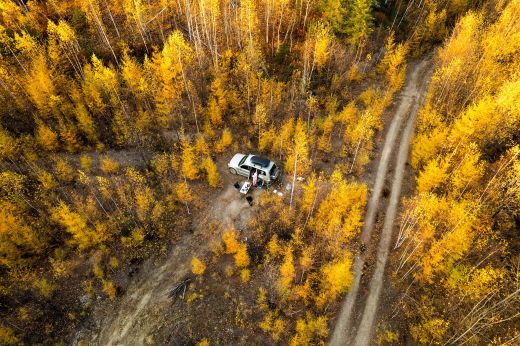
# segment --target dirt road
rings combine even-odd
[[[349,345],[369,345],[383,280],[394,223],[399,200],[404,169],[408,156],[410,143],[417,114],[426,89],[426,79],[421,78],[429,61],[424,59],[422,62],[411,67],[408,73],[406,85],[400,96],[399,105],[387,133],[381,155],[374,184],[368,205],[360,241],[369,249],[363,249],[356,257],[353,265],[354,279],[350,290],[345,299],[330,342],[330,346]],[[376,267],[369,286],[369,293],[360,320],[358,315],[353,318],[354,308],[359,295],[361,278],[368,251],[372,247],[370,241],[378,211],[384,207],[381,197],[388,173],[389,164],[393,156],[395,157],[396,163],[390,199],[386,211],[384,225],[381,233],[376,260]],[[361,320],[357,335],[354,334],[354,322]],[[401,143],[396,157],[394,154],[394,148],[397,142]],[[402,122],[407,119],[405,128],[402,130]]]

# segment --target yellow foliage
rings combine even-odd
[[[378,337],[378,339],[379,345],[390,344],[397,344],[399,341],[399,333],[395,332],[391,330],[386,330],[383,332]]]
[[[205,271],[206,267],[202,261],[196,257],[194,257],[191,262],[192,268],[192,272],[196,275],[202,275]]]
[[[249,266],[250,262],[250,258],[247,251],[247,246],[243,244],[239,244],[238,248],[234,256],[235,261],[235,265],[239,268],[243,268]]]
[[[23,191],[24,185],[26,181],[26,176],[10,171],[2,171],[0,174],[0,187],[9,195],[20,195]]]
[[[56,133],[52,129],[48,127],[45,124],[41,123],[38,126],[36,134],[36,139],[39,144],[44,150],[51,151],[55,150],[58,146],[58,142]]]
[[[92,118],[87,110],[83,104],[78,104],[75,109],[75,116],[78,121],[78,126],[81,131],[87,136],[90,141],[94,142],[98,142],[97,131],[94,122]]]
[[[164,204],[159,201],[156,201],[152,209],[151,216],[151,220],[153,224],[158,225],[160,222],[161,218],[164,214],[165,212],[165,208]]]
[[[272,338],[276,341],[280,340],[281,336],[286,330],[286,325],[285,321],[281,318],[276,318],[273,323],[273,324],[271,328],[271,334]]]
[[[14,33],[14,37],[16,48],[17,49],[23,53],[28,55],[37,52],[38,46],[38,45],[35,39],[28,33],[24,30],[23,29],[20,36],[17,32]]]
[[[422,322],[421,324],[412,325],[411,329],[410,331],[415,341],[422,345],[428,345],[435,341],[440,342],[442,341],[444,336],[447,331],[449,326],[448,322],[442,319],[437,318],[433,318]]]
[[[222,236],[222,239],[224,243],[226,248],[225,253],[228,254],[234,254],[238,252],[240,245],[236,238],[236,233],[233,227],[231,229],[224,232]]]
[[[484,166],[480,159],[480,154],[477,145],[471,144],[468,149],[463,150],[464,154],[463,153],[462,161],[458,163],[454,171],[452,172],[450,181],[452,186],[451,191],[454,197],[458,197],[460,194],[469,190],[473,187],[477,185],[484,172]]]
[[[284,250],[280,243],[277,235],[276,234],[271,237],[271,238],[267,245],[268,259],[267,257],[266,262],[268,262],[273,259],[283,254]]]
[[[14,204],[3,199],[0,203],[0,264],[9,267],[13,267],[26,264],[30,261],[30,257],[25,256],[28,254],[38,254],[42,250],[45,243],[30,225],[27,221],[22,210]]]
[[[323,151],[329,154],[332,150],[331,136],[333,128],[334,128],[334,116],[331,114],[325,118],[321,126],[323,132],[319,138],[318,143],[318,148]]]
[[[363,91],[358,97],[358,98],[364,105],[366,107],[370,106],[373,102],[375,102],[379,95],[378,96],[378,91],[373,87],[369,87]],[[355,108],[355,105],[350,106]],[[350,110],[352,112],[353,110],[354,109]]]
[[[225,151],[232,143],[233,139],[230,130],[226,128],[227,129],[224,129],[222,133],[221,138],[216,144],[215,146],[215,150],[217,153],[221,153]]]
[[[198,178],[198,171],[195,154],[195,150],[191,143],[188,139],[183,139],[182,144],[182,171],[187,180],[194,180]]]
[[[475,204],[467,201],[452,201],[449,203],[439,203],[436,205],[432,203],[436,199],[425,199],[425,205],[422,207],[428,210],[430,221],[426,218],[421,222],[420,227],[426,229],[433,228],[434,231],[436,226],[429,226],[432,222],[436,225],[441,219],[448,231],[443,232],[439,238],[432,241],[430,246],[423,255],[419,253],[421,271],[416,274],[416,278],[432,283],[434,274],[442,273],[446,273],[454,262],[462,257],[470,248],[475,235],[474,228],[478,222],[477,215],[479,211]],[[426,231],[420,230],[422,234]]]
[[[6,328],[3,324],[1,325],[0,326],[0,344],[7,345],[15,345],[19,344],[20,340],[19,339],[11,328],[7,327]]]
[[[271,333],[271,337],[276,341],[279,341],[286,328],[286,322],[282,318],[278,317],[278,313],[270,311],[264,316],[264,318],[259,324],[259,326],[263,331]]]
[[[119,260],[115,257],[110,257],[109,262],[110,267],[114,269],[117,269],[119,266]]]
[[[212,140],[215,139],[216,134],[214,129],[212,125],[208,122],[205,122],[203,126],[203,135],[204,137]]]
[[[275,313],[271,311],[269,311],[264,317],[264,318],[259,324],[259,326],[263,331],[268,332],[272,329],[273,320],[275,316]]]
[[[246,283],[250,281],[250,270],[248,269],[242,269],[240,272],[241,281],[244,283]]]
[[[221,124],[222,122],[222,111],[215,97],[211,97],[208,102],[207,113],[212,125],[217,126]]]
[[[186,302],[189,304],[197,300],[198,299],[202,299],[204,297],[203,294],[200,294],[196,292],[192,292],[194,293],[189,294],[186,299]]]
[[[64,202],[60,202],[58,206],[52,209],[51,214],[52,219],[64,227],[73,237],[73,243],[81,249],[83,249],[100,244],[109,238],[109,234],[106,232],[99,232],[100,229],[93,229],[87,225],[87,219],[81,215],[70,210],[70,208]]]
[[[159,117],[160,124],[165,125],[172,115],[172,112],[180,99],[185,88],[184,84],[185,80],[184,70],[189,66],[193,58],[193,50],[182,34],[179,30],[174,30],[168,37],[161,52],[156,52],[153,56],[153,60],[154,76],[159,85],[158,92],[155,93],[155,101]]]
[[[264,152],[268,150],[268,149],[272,149],[275,144],[276,138],[276,134],[275,129],[274,127],[270,127],[268,131],[262,131],[260,134],[258,149],[260,152]]]
[[[114,300],[116,297],[117,291],[112,281],[105,281],[104,279],[103,284],[103,292],[110,298],[108,299]]]
[[[201,340],[195,345],[198,346],[209,346],[210,344],[207,338],[205,338]]]
[[[440,121],[441,115],[433,109],[433,108],[430,104],[426,104],[419,113],[418,122],[418,132],[415,136],[413,143],[412,158],[411,163],[414,168],[418,168],[430,160],[434,158],[445,144],[448,136],[448,130],[444,124]]]
[[[143,70],[143,67],[133,58],[125,54],[123,60],[121,74],[126,84],[133,93],[139,96],[143,96],[150,92],[149,87],[150,89],[149,81]]]
[[[152,165],[154,171],[160,176],[164,176],[167,174],[169,167],[170,164],[169,157],[166,153],[161,153],[163,154],[155,154],[151,161],[151,167]]]
[[[74,152],[78,151],[81,147],[81,146],[78,140],[77,132],[75,126],[71,123],[67,123],[69,124],[62,123],[60,126],[59,130],[60,136],[63,141],[65,145],[66,150],[70,152]]]
[[[151,189],[147,186],[142,189],[137,189],[135,193],[135,199],[136,209],[137,215],[140,221],[143,222],[148,218],[148,214],[155,200],[155,197]]]
[[[426,193],[430,192],[442,184],[446,182],[448,175],[449,161],[447,160],[439,161],[441,160],[432,160],[428,162],[417,178],[417,191],[420,193]]]
[[[225,251],[224,247],[220,241],[216,240],[212,240],[210,243],[210,249],[213,255],[212,260],[215,261],[222,255],[223,255]]]
[[[362,223],[362,218],[365,206],[367,193],[367,189],[366,185],[352,182],[351,183],[344,181],[340,174],[338,181],[334,182],[332,189],[319,206],[315,216],[310,223],[316,230],[318,235],[322,237],[333,250],[339,250],[342,244],[347,242],[360,230]]]
[[[37,177],[39,181],[44,189],[45,190],[49,190],[54,189],[57,185],[53,177],[53,175],[48,172],[41,170],[40,170]]]
[[[300,299],[302,300],[306,307],[307,305],[308,307],[309,301],[310,299],[313,294],[313,291],[311,287],[311,283],[309,279],[307,279],[303,285],[296,285],[293,290],[295,298]]]
[[[29,310],[27,308],[23,307],[22,307],[18,309],[18,318],[23,321],[24,321],[28,320],[30,316],[29,314]]]
[[[143,229],[139,227],[138,227],[134,229],[131,234],[131,242],[133,246],[137,246],[142,244],[145,238],[145,233]]]
[[[49,19],[47,30],[50,35],[56,35],[59,40],[60,41],[64,43],[70,43],[74,41],[75,39],[75,34],[73,30],[67,23],[62,20],[59,21],[57,26],[51,21]]]
[[[392,90],[395,91],[401,88],[404,83],[406,68],[406,57],[408,50],[408,45],[406,44],[400,43],[396,45],[394,41],[394,35],[392,31],[387,40],[385,55],[378,67],[378,72],[385,72],[387,82]]]
[[[17,144],[15,139],[1,126],[0,127],[0,157],[8,157],[13,155],[16,151]]]
[[[315,174],[311,174],[303,186],[304,193],[302,199],[300,209],[301,207],[302,212],[309,212],[315,203],[317,191],[317,179]]]
[[[87,154],[83,154],[80,158],[80,166],[82,170],[86,172],[90,172],[92,162],[88,155]]]
[[[119,163],[107,155],[101,158],[100,159],[100,168],[103,173],[108,174],[113,174],[117,172],[119,168]]]
[[[313,254],[314,256],[314,251],[310,248],[304,248],[302,252],[299,262],[302,269],[306,271],[311,269],[314,263]]]
[[[350,82],[354,82],[362,80],[363,76],[361,73],[359,66],[360,65],[353,63],[349,69],[347,76],[347,80]]]
[[[319,344],[322,339],[326,338],[328,334],[327,319],[325,316],[313,317],[309,312],[305,319],[298,319],[296,323],[296,333],[290,340],[289,346],[308,346],[316,344]]]
[[[291,288],[294,279],[295,273],[293,254],[293,248],[289,245],[285,250],[284,259],[280,267],[280,277],[277,282],[278,286],[278,290],[283,294],[288,292]]]
[[[102,268],[99,263],[94,263],[93,268],[93,273],[97,279],[102,280],[104,276],[104,272]]]
[[[206,171],[208,183],[210,186],[215,188],[219,185],[220,177],[217,167],[213,160],[208,156],[203,163],[203,166]]]
[[[198,155],[203,156],[209,156],[210,154],[210,149],[208,145],[205,140],[204,136],[198,136],[195,143],[195,150]]]
[[[314,57],[315,63],[318,69],[323,67],[327,61],[329,56],[329,47],[331,40],[331,36],[330,29],[322,23],[317,23],[313,29],[311,34],[315,41],[314,50]]]
[[[296,126],[294,128],[294,133],[289,155],[286,161],[285,166],[286,171],[294,173],[298,176],[306,173],[310,166],[310,161],[308,157],[309,147],[309,139],[307,135],[307,130],[306,125],[300,117],[296,122]]]
[[[265,288],[261,287],[260,286],[257,298],[256,303],[259,309],[263,311],[267,311],[269,308],[267,301],[267,292]]]
[[[61,181],[69,183],[70,182],[74,179],[74,172],[72,168],[66,161],[62,159],[58,159],[55,166],[55,170],[58,177]]]
[[[182,181],[182,182],[177,183],[174,188],[175,193],[178,200],[182,202],[187,203],[191,202],[193,199],[193,194],[187,182]]]
[[[93,281],[91,280],[86,280],[82,282],[82,284],[84,292],[88,294],[89,295],[93,295],[95,291]]]
[[[72,271],[74,267],[74,262],[62,260],[51,258],[50,261],[52,268],[53,275],[57,278],[62,277],[68,277]]]
[[[294,132],[294,117],[289,117],[282,125],[280,129],[276,140],[273,146],[273,152],[279,153],[280,155],[287,152],[290,146],[291,142],[291,138]]]
[[[258,140],[260,141],[263,126],[264,126],[267,120],[267,111],[266,106],[262,103],[258,103],[256,106],[255,111],[252,118],[253,122],[257,127],[258,131]]]
[[[445,286],[452,291],[464,296],[468,296],[472,302],[476,302],[485,296],[496,290],[499,290],[501,286],[502,288],[505,272],[504,268],[494,268],[490,266],[473,270],[469,268],[460,266],[455,266],[451,271],[449,276],[446,281]]]
[[[32,63],[32,67],[28,76],[26,89],[29,95],[42,115],[47,116],[54,111],[62,100],[58,97],[57,97],[52,73],[47,64],[45,56],[41,53],[35,56]]]
[[[103,177],[97,176],[96,178],[98,182],[99,186],[99,190],[101,194],[104,198],[110,198],[110,197],[112,193],[111,185],[109,180]]]
[[[55,288],[56,287],[49,282],[48,282],[46,278],[42,278],[38,280],[37,280],[35,284],[38,289],[43,297],[48,298],[50,297],[53,292]]]
[[[341,294],[345,293],[349,288],[353,279],[351,268],[352,262],[350,254],[346,252],[343,257],[331,263],[328,263],[322,266],[321,271],[320,287],[321,291],[316,303],[319,308],[322,308],[326,303],[333,302]]]

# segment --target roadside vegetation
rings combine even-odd
[[[520,149],[519,144],[520,122],[520,18],[520,1],[490,3],[478,11],[471,11],[459,19],[450,37],[438,52],[435,69],[424,106],[419,115],[411,162],[417,173],[415,194],[406,200],[395,252],[393,275],[400,291],[404,293],[395,309],[400,312],[399,324],[405,321],[408,333],[420,344],[486,344],[493,345],[518,343],[520,246],[518,234],[520,222]]]

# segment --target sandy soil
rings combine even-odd
[[[361,240],[364,248],[368,245],[368,249],[363,250],[356,256],[353,266],[354,278],[351,288],[344,301],[330,341],[331,346],[353,344],[366,345],[370,343],[370,338],[381,289],[395,217],[400,195],[403,173],[408,156],[410,142],[416,117],[426,84],[421,77],[429,61],[425,59],[409,69],[406,85],[400,96],[399,105],[393,117],[386,136],[366,213],[364,226],[361,235]],[[354,307],[360,295],[361,277],[372,245],[371,238],[378,212],[384,205],[381,198],[386,179],[389,174],[389,165],[394,155],[396,163],[390,198],[385,216],[385,220],[379,243],[379,247],[376,257],[376,268],[373,274],[358,333],[354,334],[354,322],[359,318],[353,318]],[[399,152],[395,156],[394,149],[398,141],[400,143]],[[402,130],[402,123],[408,117],[406,127]]]

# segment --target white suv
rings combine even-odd
[[[262,157],[253,155],[235,154],[228,164],[229,171],[233,174],[237,175],[241,175],[251,179],[254,173],[255,169],[258,171],[258,178],[269,184],[278,178],[279,170],[273,161]]]

